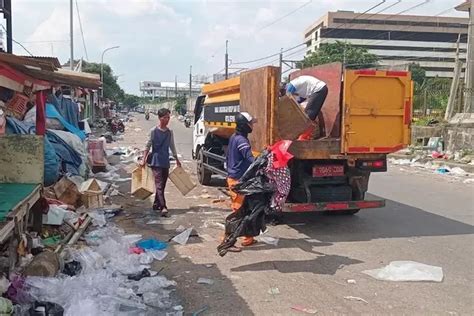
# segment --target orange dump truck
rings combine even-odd
[[[344,70],[339,62],[301,70],[291,74],[291,79],[301,75],[312,75],[326,82],[330,92],[316,121],[316,139],[306,141],[294,141],[289,150],[294,156],[289,165],[292,177],[292,188],[287,200],[285,211],[294,212],[328,211],[352,215],[363,208],[376,208],[385,206],[384,200],[365,200],[369,179],[371,172],[385,172],[387,168],[387,154],[404,148],[410,141],[410,127],[412,108],[412,88],[411,73],[404,71],[368,70]],[[311,123],[300,107],[291,97],[279,97],[280,68],[270,66],[244,72],[238,77],[204,86],[196,103],[193,148],[193,156],[197,161],[197,171],[199,183],[209,185],[213,175],[225,176],[225,156],[228,140],[234,131],[235,114],[242,110],[259,119],[249,137],[253,150],[259,151],[281,139],[296,139]]]

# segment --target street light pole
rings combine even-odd
[[[101,61],[101,76],[100,76],[102,84],[101,95],[102,98],[104,94],[104,81],[103,66],[103,62],[104,54],[108,51],[110,50],[119,48],[121,46],[114,46],[112,47],[107,48],[102,52]]]

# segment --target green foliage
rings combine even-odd
[[[121,88],[117,82],[117,78],[115,77],[112,68],[107,64],[103,64],[103,70],[104,76],[103,81],[104,97],[117,102],[123,100],[125,96],[125,92]],[[101,64],[99,63],[87,62],[83,61],[82,71],[90,73],[101,74]]]
[[[137,107],[141,102],[141,98],[135,95],[127,94],[125,93],[124,95],[123,102],[126,107],[133,108]]]
[[[175,108],[174,108],[176,112],[182,115],[185,115],[187,111],[186,108],[186,97],[184,96],[179,96],[176,100]]]
[[[355,46],[346,42],[338,41],[335,43],[324,44],[310,55],[305,57],[303,61],[298,64],[299,69],[333,62],[341,62],[345,63],[346,67],[354,69],[367,68],[377,66],[378,58],[375,54],[369,53],[367,49]]]
[[[409,71],[411,72],[412,80],[414,81],[415,85],[415,89],[417,88],[421,88],[425,82],[426,78],[426,73],[425,69],[420,66],[419,64],[413,63],[409,66]]]

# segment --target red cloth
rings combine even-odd
[[[45,135],[46,128],[45,113],[45,106],[46,96],[44,91],[40,91],[36,92],[36,134],[39,135]]]
[[[294,156],[290,153],[288,151],[289,148],[292,143],[292,141],[288,140],[281,140],[276,143],[270,147],[271,152],[274,154],[273,165],[274,168],[279,168],[286,167],[288,163],[288,161],[292,159]]]

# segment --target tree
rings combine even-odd
[[[142,99],[138,96],[130,94],[126,94],[126,92],[123,99],[123,104],[126,106],[130,108],[134,108],[138,106],[140,104],[141,100]]]
[[[409,70],[411,73],[412,80],[415,82],[415,89],[417,85],[419,89],[420,88],[424,85],[426,78],[426,70],[416,63],[413,63],[409,65]]]
[[[179,96],[176,100],[175,108],[174,108],[176,112],[182,115],[185,115],[187,111],[186,106],[186,97],[184,96]]]
[[[334,62],[343,62],[347,68],[357,69],[364,68],[370,68],[376,66],[378,61],[378,57],[371,53],[369,53],[367,49],[355,46],[349,43],[340,41],[336,41],[335,43],[323,44],[314,52],[311,55],[307,56],[298,64],[298,68],[303,68]]]
[[[103,81],[103,85],[104,97],[117,102],[123,100],[125,96],[125,92],[121,88],[117,82],[117,78],[115,77],[112,68],[107,64],[103,64],[103,72],[104,76]],[[82,71],[90,73],[101,74],[101,64],[97,63],[87,62],[83,61]]]

